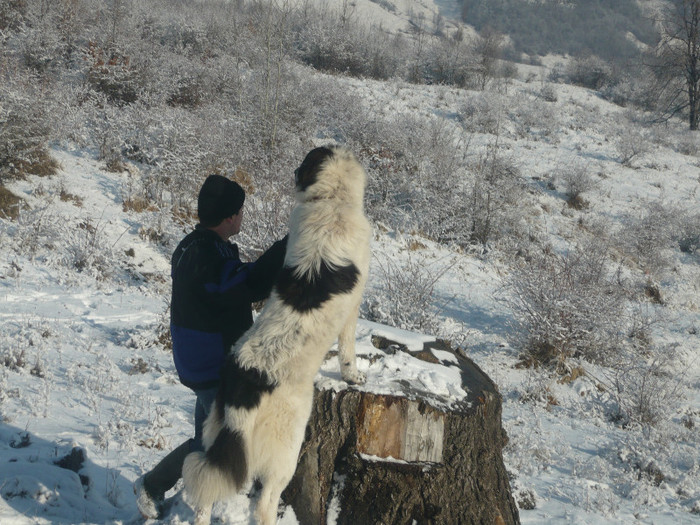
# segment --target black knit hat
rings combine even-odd
[[[237,214],[243,206],[245,198],[245,193],[242,187],[237,183],[223,176],[214,174],[207,177],[199,193],[198,200],[198,215],[202,223],[219,224],[223,219]]]

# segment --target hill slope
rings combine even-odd
[[[273,168],[289,176],[308,147],[348,136],[371,175],[368,205],[375,217],[372,272],[363,312],[368,319],[450,338],[496,381],[504,399],[503,422],[510,439],[505,458],[523,523],[695,523],[700,513],[700,361],[700,268],[699,241],[700,138],[678,121],[648,127],[646,115],[605,102],[594,90],[547,82],[548,68],[519,66],[517,79],[489,79],[483,91],[326,75],[295,63],[285,71],[298,91],[322,96],[284,100],[303,120],[311,139],[295,128],[296,139]],[[166,342],[170,252],[195,219],[128,200],[141,185],[167,194],[191,167],[173,163],[169,179],[148,179],[150,159],[122,163],[129,171],[107,171],[105,155],[84,145],[96,143],[78,134],[61,138],[50,152],[62,166],[57,174],[4,183],[29,205],[16,220],[0,219],[0,515],[1,523],[128,523],[138,521],[130,484],[169,449],[190,435],[192,396],[178,383]],[[600,330],[582,330],[577,336],[607,355],[571,352],[560,367],[531,366],[524,329],[527,319],[514,294],[530,283],[561,309],[547,319],[555,336],[567,318],[594,316]],[[168,106],[158,120],[138,119],[150,108],[145,104],[107,107],[102,138],[107,144],[119,118],[126,114],[140,125],[129,137],[151,139],[143,128],[158,132],[167,122],[175,142],[196,136],[186,118],[199,118],[207,143],[189,142],[209,154],[223,155],[231,143],[216,142],[217,107],[198,113]],[[289,195],[266,195],[265,164],[251,154],[252,205],[265,212],[288,200]],[[215,509],[223,523],[249,524],[251,503],[243,494]],[[586,254],[605,255],[595,286],[581,286],[578,263]],[[250,253],[270,233],[247,221],[240,243]],[[193,515],[177,491],[167,523],[187,523]],[[65,462],[79,472],[53,465],[77,446],[87,453],[81,469],[78,458]],[[405,31],[413,3],[405,1],[395,22],[396,31]],[[368,322],[357,331],[360,355],[368,353]],[[309,100],[326,101],[315,121],[303,108]],[[282,525],[298,523],[290,509],[283,509]],[[244,70],[240,77],[250,85],[252,74]],[[410,342],[422,337],[402,333]],[[637,353],[615,352],[631,346]]]

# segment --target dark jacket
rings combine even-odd
[[[228,350],[253,323],[251,303],[264,299],[269,295],[278,273],[283,263],[286,247],[286,238],[277,242],[254,263],[241,263],[237,245],[223,240],[213,231],[197,226],[195,230],[186,236],[180,243],[173,254],[171,264],[172,289],[171,312],[171,331],[175,365],[182,384],[194,389],[214,387],[219,381],[219,371]]]

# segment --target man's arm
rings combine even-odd
[[[253,296],[253,302],[262,300],[268,297],[275,283],[278,274],[282,267],[284,261],[288,236],[276,242],[253,263],[248,266],[248,272],[247,283]]]

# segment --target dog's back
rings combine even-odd
[[[204,435],[205,452],[188,455],[183,471],[187,491],[199,508],[209,509],[212,503],[238,491],[247,480],[258,477],[264,484],[258,507],[258,520],[267,525],[275,522],[279,496],[293,475],[311,408],[314,378],[330,346],[338,337],[342,376],[350,382],[363,382],[364,376],[356,369],[354,355],[354,331],[358,310],[368,271],[370,227],[362,209],[366,174],[350,151],[339,148],[318,148],[309,153],[296,173],[297,203],[290,217],[290,229],[285,262],[272,293],[255,324],[232,349],[222,372],[222,384],[215,406],[205,424]],[[206,513],[200,521],[209,520]]]

